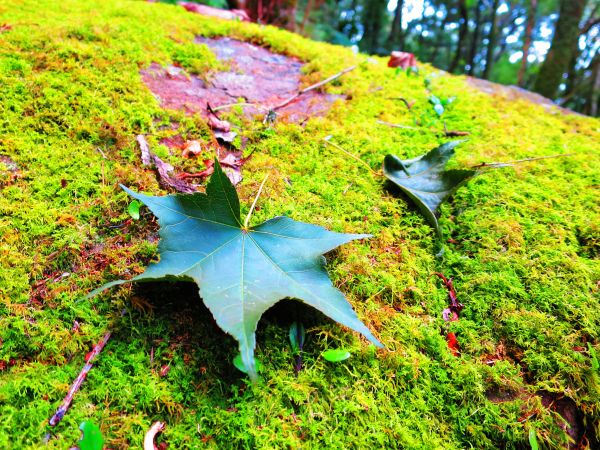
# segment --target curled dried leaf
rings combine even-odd
[[[406,52],[396,51],[392,51],[388,63],[388,67],[394,68],[399,67],[403,69],[406,69],[410,67],[417,67],[416,60],[414,54]]]

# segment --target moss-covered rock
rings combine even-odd
[[[594,353],[600,352],[599,121],[479,92],[461,77],[450,76],[422,64],[418,75],[387,69],[385,60],[352,53],[349,49],[313,42],[274,28],[202,17],[175,6],[118,0],[6,0],[0,4],[0,21],[13,27],[0,32],[0,415],[1,448],[39,448],[46,432],[53,432],[47,448],[69,448],[78,440],[78,425],[84,418],[99,424],[110,448],[140,447],[145,431],[155,419],[169,424],[162,438],[173,448],[526,448],[531,428],[548,448],[566,447],[570,436],[597,447],[600,416],[600,378]],[[330,276],[387,348],[375,351],[364,340],[299,304],[285,302],[266,315],[259,326],[257,355],[264,365],[263,382],[251,386],[231,365],[236,343],[219,330],[191,287],[185,285],[125,287],[91,301],[78,299],[107,280],[138,274],[154,255],[157,228],[147,211],[137,223],[128,219],[126,198],[117,183],[160,194],[155,174],[141,166],[135,136],[143,132],[158,154],[173,164],[190,170],[193,164],[158,143],[172,132],[168,125],[176,121],[184,138],[210,140],[204,118],[163,109],[143,83],[139,72],[153,63],[178,65],[207,79],[223,66],[206,46],[194,44],[195,36],[233,36],[306,61],[304,75],[307,86],[356,63],[358,68],[323,88],[329,93],[346,95],[325,117],[314,117],[302,125],[281,122],[269,127],[232,111],[224,117],[240,127],[250,159],[238,190],[246,212],[266,172],[272,172],[253,219],[257,222],[281,214],[339,231],[374,234],[371,240],[349,244],[328,257]],[[455,166],[568,153],[569,157],[536,161],[486,173],[463,187],[443,210],[441,223],[449,242],[443,259],[435,259],[435,234],[411,204],[385,190],[383,180],[355,160],[321,141],[327,136],[377,170],[388,152],[406,159],[423,153],[448,139],[425,129],[401,129],[384,126],[377,121],[470,131],[469,141],[458,147]],[[110,324],[115,332],[60,426],[48,431],[46,424],[83,363],[85,354]],[[301,319],[308,330],[303,370],[295,378],[287,334],[292,319]],[[460,321],[445,324],[446,291],[432,273],[451,275],[464,308]],[[352,349],[353,357],[334,366],[318,356],[322,350],[342,346]],[[456,98],[439,120],[427,99],[430,94]],[[460,358],[452,355],[443,335],[454,331],[460,343]],[[571,414],[558,407],[561,397],[572,399]],[[410,111],[398,98],[416,102]]]

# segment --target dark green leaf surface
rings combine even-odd
[[[426,154],[410,160],[402,160],[394,155],[387,155],[384,160],[383,169],[385,176],[395,184],[413,200],[427,220],[436,229],[439,239],[443,238],[442,232],[437,219],[438,207],[461,186],[478,173],[476,170],[462,170],[458,169],[448,170],[444,169],[448,161],[454,154],[454,148],[463,141],[453,141],[444,144],[432,150]]]
[[[235,189],[216,161],[215,170],[204,193],[158,197],[142,195],[123,187],[126,192],[149,207],[156,216],[160,225],[159,262],[149,265],[144,273],[128,281],[121,280],[109,283],[89,295],[93,295],[103,289],[130,281],[186,280],[198,283],[201,297],[220,327],[238,341],[242,360],[251,378],[256,379],[254,363],[255,331],[261,315],[281,299],[288,298],[298,299],[317,309],[334,320],[362,334],[375,344],[381,345],[357,316],[341,292],[333,286],[324,267],[325,261],[323,254],[349,241],[368,237],[368,235],[346,234],[331,232],[319,226],[298,222],[286,217],[276,217],[250,229],[244,229],[240,217],[240,205]]]

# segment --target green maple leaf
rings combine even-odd
[[[421,156],[408,160],[402,160],[394,155],[387,155],[384,160],[383,169],[385,176],[400,188],[418,207],[425,218],[437,232],[439,239],[443,239],[442,231],[438,221],[438,210],[440,205],[444,201],[471,178],[478,174],[478,170],[469,170],[461,169],[445,170],[446,163],[454,154],[454,148],[463,141],[451,141],[440,146]]]
[[[215,160],[215,169],[205,192],[188,195],[146,196],[122,187],[127,193],[147,206],[158,219],[161,239],[158,248],[160,261],[149,265],[144,273],[131,279],[111,282],[92,292],[91,296],[108,287],[132,281],[183,280],[194,281],[199,287],[200,295],[219,326],[238,341],[242,361],[252,379],[256,379],[254,358],[255,330],[262,314],[281,299],[294,297],[319,310],[329,317],[362,334],[375,344],[382,346],[357,316],[341,292],[333,286],[324,267],[325,261],[323,254],[349,241],[370,237],[363,234],[346,234],[331,232],[319,226],[298,222],[286,217],[276,217],[255,227],[245,228],[241,221],[239,201],[236,190]]]

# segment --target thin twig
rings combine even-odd
[[[268,111],[268,108],[264,106],[259,104],[251,103],[240,102],[238,103],[233,103],[221,105],[217,107],[213,107],[211,111],[216,112],[225,109],[231,108],[236,106],[249,107],[253,107],[264,110],[264,111]]]
[[[143,450],[155,450],[158,448],[154,444],[154,439],[156,435],[164,430],[166,426],[164,422],[156,421],[147,432],[144,439],[144,443]]]
[[[111,331],[107,331],[101,341],[96,344],[93,349],[86,357],[86,362],[79,374],[73,383],[62,403],[48,422],[50,426],[56,426],[61,421],[71,405],[74,395],[79,389],[86,377],[88,373],[93,366],[92,362],[102,350],[110,338],[112,333]]]
[[[351,71],[355,69],[358,65],[353,65],[321,81],[299,91],[291,97],[279,104],[270,109],[275,111],[286,106],[298,98],[302,95],[310,91],[318,88],[340,77],[346,73]]]
[[[468,132],[453,130],[446,130],[448,129],[441,130],[437,130],[424,127],[417,127],[400,124],[396,124],[387,122],[381,120],[377,120],[377,123],[383,125],[395,128],[407,129],[411,130],[428,132],[436,134],[442,134],[447,137],[467,136],[471,134]]]
[[[377,120],[377,123],[380,124],[395,128],[407,129],[419,131],[433,131],[426,128],[420,127],[415,127],[406,125],[398,124],[391,123],[380,120]]]
[[[268,172],[260,186],[256,196],[253,202],[244,222],[244,228],[247,228],[250,219],[256,204],[260,196],[264,186],[269,176]]]
[[[501,162],[483,163],[470,167],[472,168],[497,167],[503,167],[510,166],[521,163],[540,160],[556,158],[574,156],[575,154],[572,153],[568,154],[561,154],[545,156],[528,158],[517,160],[505,162]]]
[[[322,140],[326,143],[330,145],[344,153],[365,166],[370,170],[372,174],[377,175],[379,175],[376,171],[371,168],[367,163],[355,155],[349,152],[337,144],[334,143],[329,140],[332,136],[327,136]]]

